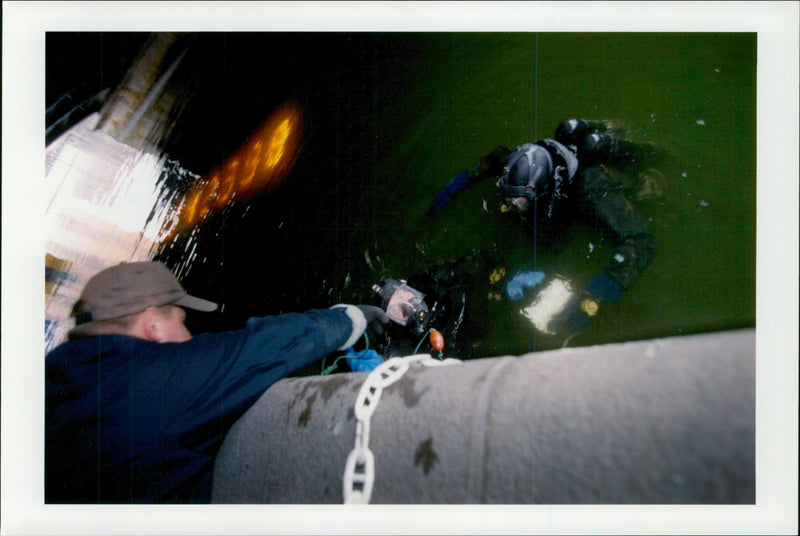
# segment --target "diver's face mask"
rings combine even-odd
[[[421,335],[426,329],[429,318],[429,310],[424,301],[424,294],[406,284],[405,281],[388,279],[374,286],[373,290],[381,296],[382,305],[391,321],[399,325],[410,328],[415,334]]]

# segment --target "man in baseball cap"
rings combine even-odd
[[[330,353],[353,346],[371,321],[389,322],[380,307],[341,304],[325,309],[249,319],[242,330],[192,335],[184,324],[185,308],[208,312],[216,309],[218,304],[189,295],[170,271],[160,262],[125,263],[102,270],[88,281],[73,309],[76,326],[68,333],[68,340],[46,355],[45,501],[51,503],[210,503],[214,460],[229,427],[251,406],[270,385],[297,369],[315,362]]]
[[[70,339],[116,331],[126,326],[137,332],[137,327],[143,327],[140,337],[148,339],[155,337],[156,342],[182,342],[192,336],[188,332],[182,336],[178,329],[170,330],[175,332],[174,337],[184,339],[170,341],[157,339],[162,335],[169,337],[170,333],[151,332],[148,328],[153,325],[142,321],[139,326],[132,317],[149,309],[172,305],[204,312],[210,312],[218,309],[216,303],[189,295],[166,266],[159,262],[134,262],[121,264],[103,270],[90,279],[73,308],[72,315],[75,319],[75,327],[67,334]]]

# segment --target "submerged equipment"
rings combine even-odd
[[[556,139],[563,144],[568,145],[576,146],[589,134],[593,132],[591,123],[584,119],[574,119],[566,120],[559,124],[555,132]]]
[[[381,307],[385,310],[391,321],[399,325],[410,328],[416,334],[422,334],[426,329],[429,319],[429,310],[427,305],[424,301],[424,294],[408,285],[405,280],[386,279],[373,286],[373,290],[381,297]]]
[[[542,290],[532,304],[522,309],[521,313],[541,332],[547,334],[555,334],[550,322],[561,313],[563,312],[574,295],[574,292],[571,284],[568,280],[561,277],[556,277]]]

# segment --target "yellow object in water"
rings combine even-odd
[[[589,316],[595,316],[599,309],[599,305],[597,301],[590,298],[586,298],[581,303],[581,309]]]
[[[506,269],[503,267],[498,267],[493,270],[489,277],[489,281],[491,285],[498,283],[506,274]]]

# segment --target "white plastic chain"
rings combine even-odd
[[[428,366],[436,366],[460,363],[457,359],[448,358],[442,361],[434,359],[427,353],[405,357],[392,357],[370,372],[362,386],[356,399],[355,408],[356,425],[355,444],[347,459],[343,477],[343,495],[345,504],[369,504],[375,478],[375,470],[374,455],[369,448],[370,420],[377,407],[384,388],[389,386],[400,380],[413,363]]]

